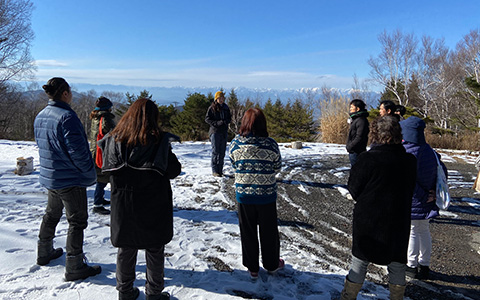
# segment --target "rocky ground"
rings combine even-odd
[[[300,243],[305,249],[319,257],[319,261],[312,261],[312,268],[334,271],[332,265],[348,270],[351,253],[352,212],[354,203],[346,197],[345,191],[349,170],[348,156],[342,155],[334,156],[330,155],[323,157],[306,157],[290,161],[284,161],[284,166],[279,177],[278,188],[279,193],[278,210],[280,225],[299,234],[283,235],[283,242]],[[409,298],[417,300],[430,299],[480,299],[480,209],[480,196],[471,189],[477,171],[474,166],[460,159],[453,163],[446,163],[450,176],[449,180],[453,202],[449,210],[431,222],[433,245],[431,268],[431,280],[413,280],[408,283],[406,294]],[[370,265],[367,279],[386,286],[387,276],[385,267]],[[230,199],[234,199],[233,188],[224,189]],[[233,177],[225,179],[226,186],[232,186]],[[368,285],[364,285],[364,289],[368,290]],[[235,209],[233,205],[228,209]]]

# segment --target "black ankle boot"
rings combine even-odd
[[[419,271],[417,275],[417,279],[424,280],[429,279],[430,275],[429,276],[430,271],[429,266],[425,266],[419,265]]]
[[[53,246],[53,240],[39,240],[37,244],[37,264],[41,266],[47,265],[50,261],[55,259],[58,258],[63,255],[63,250],[62,248],[58,248],[54,249]]]
[[[81,279],[85,279],[91,276],[94,276],[101,273],[101,267],[97,265],[93,266],[87,266],[86,259],[83,253],[74,256],[72,255],[67,255],[66,260],[66,268],[65,279],[68,281],[73,281]]]
[[[137,287],[133,287],[130,291],[123,292],[119,292],[119,300],[134,300],[138,298],[139,294],[139,290]]]

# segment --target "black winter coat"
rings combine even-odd
[[[220,105],[216,102],[213,102],[211,106],[208,109],[205,118],[205,122],[210,125],[209,131],[209,135],[216,133],[227,133],[228,129],[228,125],[231,121],[231,114],[228,106],[224,103]]]
[[[407,262],[407,253],[410,231],[410,219],[412,196],[416,181],[416,158],[411,154],[406,153],[402,145],[375,145],[367,152],[360,153],[357,162],[352,168],[348,182],[348,188],[353,198],[356,202],[353,215],[353,255],[363,260],[382,265],[387,265],[393,261],[403,263]]]
[[[369,127],[369,123],[367,119],[369,113],[366,111],[360,111],[351,115],[352,120],[349,131],[346,144],[346,148],[349,153],[356,153],[358,154],[366,151],[366,147],[368,142]]]
[[[165,133],[160,142],[146,146],[137,146],[132,149],[128,149],[123,145],[114,141],[114,138],[108,135],[98,143],[103,153],[103,171],[111,172],[111,240],[113,246],[120,247],[141,249],[158,248],[166,244],[173,238],[173,199],[170,181],[181,173],[181,165],[172,150],[169,141],[170,134]]]

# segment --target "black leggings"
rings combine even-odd
[[[239,224],[241,237],[243,265],[253,272],[258,272],[259,268],[259,243],[257,233],[257,224],[259,228],[261,250],[263,267],[269,271],[273,271],[278,268],[280,255],[280,244],[277,223],[277,219],[276,202],[260,205],[238,203]]]

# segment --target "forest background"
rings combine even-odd
[[[381,52],[371,55],[367,62],[370,67],[369,79],[360,82],[355,74],[352,79],[352,92],[347,95],[333,88],[325,86],[293,99],[269,99],[263,103],[251,98],[239,99],[234,88],[226,92],[226,101],[232,113],[232,121],[229,128],[230,138],[237,132],[244,112],[251,107],[258,107],[264,110],[267,119],[270,136],[280,142],[295,141],[320,141],[330,143],[344,143],[348,132],[348,107],[351,100],[357,98],[373,104],[368,107],[371,119],[378,116],[377,104],[383,100],[391,100],[407,108],[406,118],[414,114],[427,121],[427,140],[433,147],[479,151],[480,141],[478,136],[480,119],[480,28],[470,30],[459,42],[454,49],[447,48],[443,39],[434,39],[428,36],[418,36],[398,30],[391,32],[383,31],[378,36]],[[0,2],[0,139],[21,140],[34,140],[33,121],[40,110],[45,106],[48,99],[35,82],[27,86],[17,83],[33,77],[35,66],[29,51],[34,36],[30,23],[32,4],[27,0]],[[208,140],[208,126],[204,121],[206,110],[213,100],[213,94],[193,93],[186,95],[182,105],[158,105],[161,118],[160,122],[163,129],[179,135],[184,140]],[[83,93],[74,92],[73,106],[88,133],[90,129],[90,114],[98,97],[103,96],[110,98],[115,103],[114,110],[118,120],[137,98],[148,98],[154,100],[148,89],[136,94],[91,90]],[[371,86],[381,87],[378,99],[369,99],[373,96]]]

